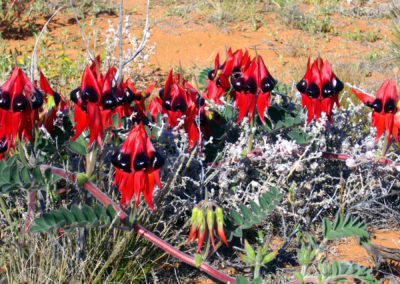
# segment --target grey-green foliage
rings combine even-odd
[[[57,182],[60,178],[60,176],[52,174],[50,169],[48,169],[42,173],[39,166],[32,168],[24,165],[17,160],[19,156],[15,155],[7,159],[7,161],[3,160],[0,161],[0,194],[7,194],[14,190],[18,189],[31,190],[38,190],[43,188],[48,184],[53,184]]]
[[[260,223],[269,217],[269,212],[271,211],[278,205],[280,200],[283,195],[279,193],[274,186],[271,191],[261,194],[258,199],[258,205],[255,201],[250,201],[250,209],[243,204],[240,205],[240,211],[230,210],[230,215],[232,219],[234,224],[238,226],[233,233],[235,236],[242,237],[242,230],[250,228]]]
[[[63,208],[45,213],[41,217],[34,220],[35,224],[30,229],[31,232],[49,232],[55,229],[62,228],[66,233],[77,227],[92,227],[110,224],[117,216],[117,214],[111,204],[106,208],[97,204],[92,208],[86,205],[85,205],[80,208],[74,204],[70,210]]]
[[[350,215],[345,217],[339,211],[336,215],[336,218],[333,224],[325,217],[323,227],[324,238],[328,240],[332,240],[337,239],[348,236],[356,236],[360,238],[360,244],[367,244],[370,242],[370,238],[369,234],[366,230],[366,225],[359,218],[353,219]]]
[[[348,282],[349,278],[362,280],[364,283],[369,284],[378,283],[372,274],[368,267],[365,267],[357,264],[345,262],[346,261],[337,262],[336,260],[331,263],[323,262],[325,263],[320,263],[318,267],[320,272],[319,279],[327,281],[326,280],[338,282]]]

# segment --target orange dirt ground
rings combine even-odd
[[[166,7],[153,5],[150,11],[150,20],[151,32],[150,45],[156,43],[155,53],[151,57],[150,62],[165,73],[171,68],[180,64],[186,68],[198,71],[205,67],[212,66],[216,54],[224,55],[226,47],[239,48],[248,48],[253,55],[255,47],[258,54],[262,55],[271,73],[279,80],[287,83],[300,79],[304,73],[308,56],[315,58],[319,54],[333,63],[333,69],[340,76],[342,67],[365,61],[368,56],[372,56],[377,53],[390,50],[390,42],[394,37],[392,31],[392,20],[385,18],[375,19],[362,19],[346,17],[336,14],[332,16],[332,23],[335,30],[343,32],[361,31],[361,33],[374,30],[381,38],[373,42],[348,40],[338,35],[332,34],[325,36],[311,34],[285,26],[278,21],[275,13],[267,13],[262,17],[265,25],[261,25],[256,31],[252,31],[247,23],[228,24],[223,26],[218,26],[206,22],[205,15],[199,12],[194,12],[187,18],[168,15]],[[343,259],[370,266],[374,263],[364,248],[359,246],[355,239],[346,239],[330,247],[329,259]],[[55,17],[54,21],[49,24],[50,35],[56,38],[61,36],[68,37],[79,34],[79,29],[72,19],[73,15],[62,14]],[[146,0],[137,1],[125,1],[126,11],[130,11],[131,24],[139,38],[144,25]],[[371,70],[360,83],[375,92],[385,78],[391,77],[396,79],[400,70],[396,67],[378,71]],[[373,230],[373,243],[392,248],[400,249],[400,231],[377,231]],[[27,37],[19,40],[7,39],[7,47],[11,50],[16,48],[26,53],[32,52],[34,41],[33,37]],[[119,21],[117,16],[101,15],[95,21],[95,27],[100,32],[108,28],[108,19],[115,24]],[[70,47],[66,47],[66,53],[72,58],[85,50],[79,36]],[[37,25],[41,26],[45,22],[45,18],[37,20]],[[346,2],[342,6],[346,8]],[[67,30],[66,35],[62,32]]]

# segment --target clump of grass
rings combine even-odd
[[[331,21],[330,16],[332,9],[328,7],[324,6],[316,5],[316,10],[307,13],[302,11],[299,3],[293,0],[282,0],[274,3],[278,6],[277,13],[278,19],[284,24],[293,28],[298,29],[315,34],[318,33],[328,33],[333,30]]]

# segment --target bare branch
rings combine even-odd
[[[36,65],[36,57],[37,47],[40,39],[43,34],[44,31],[49,23],[55,16],[58,12],[64,8],[64,6],[60,6],[47,21],[44,25],[36,40],[32,54],[30,64],[30,78],[32,82],[34,79],[34,72]]]
[[[124,61],[122,59],[122,14],[121,9],[122,11],[121,2],[120,5],[120,21],[119,25],[120,49],[120,65],[118,70],[114,78],[113,85],[118,87],[122,80],[122,70],[124,66],[128,64],[136,58],[143,50],[144,49],[147,36],[149,28],[149,12],[150,0],[147,0],[146,18],[145,22],[145,26],[143,31],[143,35],[140,43],[135,53],[128,59]]]
[[[89,46],[84,34],[84,32],[79,20],[77,12],[74,5],[73,0],[70,0],[70,4],[72,9],[74,13],[75,19],[79,27],[81,35],[82,40],[85,46],[86,50],[89,55],[90,59],[94,61],[95,59],[95,57],[91,52],[89,48]]]

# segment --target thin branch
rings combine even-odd
[[[40,39],[43,34],[43,33],[47,26],[50,22],[56,15],[58,12],[64,8],[64,6],[60,6],[47,21],[44,25],[40,33],[36,39],[36,40],[32,54],[30,64],[30,79],[33,83],[34,79],[34,71],[36,67],[36,57],[37,47]]]
[[[74,13],[75,19],[79,27],[81,35],[82,40],[85,46],[87,53],[88,53],[91,60],[95,61],[95,57],[91,52],[89,48],[89,46],[84,34],[84,32],[79,20],[77,12],[74,5],[73,0],[70,0],[70,4],[72,9]]]
[[[116,81],[115,85],[117,88],[120,84],[122,80],[122,71],[123,67],[135,59],[143,50],[145,46],[147,36],[149,28],[149,12],[150,0],[147,0],[147,6],[146,13],[145,26],[143,31],[143,35],[140,43],[135,53],[128,59],[124,61],[122,59],[122,55],[121,55],[120,56],[120,64],[119,69],[116,73],[114,79]],[[121,54],[122,54],[122,50],[121,52],[122,46],[122,35],[120,30],[120,48]],[[118,27],[122,30],[122,22],[121,10],[120,12],[120,27]],[[122,60],[122,65],[121,66],[121,62]]]

